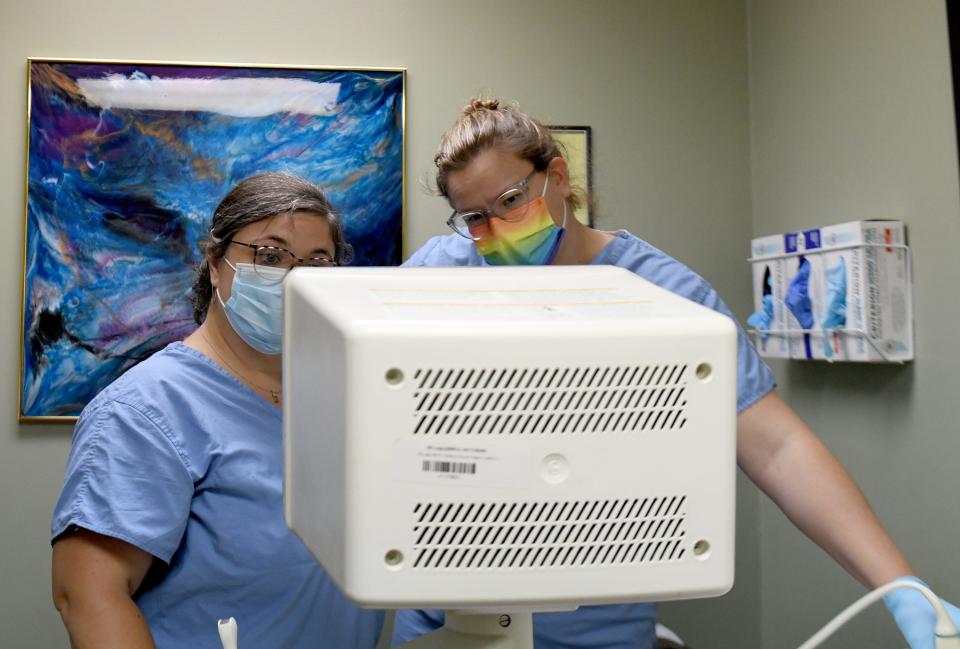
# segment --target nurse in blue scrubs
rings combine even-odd
[[[451,204],[450,235],[432,238],[405,263],[410,266],[474,266],[516,264],[605,264],[623,267],[664,288],[730,316],[730,312],[712,287],[689,268],[627,231],[604,232],[582,225],[571,213],[584,198],[571,184],[566,160],[549,130],[529,115],[496,99],[473,99],[442,139],[435,157],[437,190]],[[795,524],[857,579],[871,589],[905,575],[915,579],[912,567],[884,529],[854,481],[827,448],[778,395],[772,373],[740,329],[738,338],[737,457],[740,468],[780,507]],[[655,643],[656,608],[648,603],[583,607],[573,612],[534,614],[534,633],[536,649],[651,649]],[[915,591],[901,588],[885,600],[912,649],[934,649],[933,608]],[[441,611],[402,611],[397,615],[394,643],[407,641],[443,624]],[[958,624],[960,612],[949,607]]]
[[[182,342],[173,343],[118,378],[86,407],[78,420],[63,487],[53,515],[53,595],[75,649],[218,648],[217,619],[236,617],[242,646],[252,648],[373,649],[382,626],[382,612],[361,610],[348,602],[299,540],[286,528],[282,504],[281,279],[295,265],[331,267],[348,262],[352,251],[344,239],[342,225],[321,190],[306,181],[285,174],[262,174],[240,182],[221,202],[214,215],[194,288],[195,317],[200,327]]]

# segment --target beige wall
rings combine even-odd
[[[855,219],[891,217],[905,220],[913,254],[916,361],[904,367],[784,363],[774,366],[787,398],[855,475],[897,542],[905,549],[920,574],[952,601],[960,600],[960,566],[954,552],[960,529],[956,497],[960,490],[960,459],[955,369],[960,361],[957,328],[960,305],[956,289],[960,276],[955,247],[960,238],[960,200],[944,2],[940,0],[819,0],[813,1],[755,0],[749,1],[752,159],[753,229],[759,235]],[[803,541],[779,512],[766,500],[761,507],[763,647],[794,647],[864,591],[815,547]],[[854,621],[827,647],[900,647],[904,645],[881,605]]]
[[[603,227],[627,227],[687,262],[716,285],[741,316],[748,307],[748,273],[743,260],[751,232],[748,161],[746,7],[741,0],[564,2],[492,0],[484,3],[429,0],[336,3],[319,0],[282,0],[260,3],[170,0],[164,3],[129,0],[5,0],[0,6],[0,114],[6,127],[0,133],[0,210],[8,226],[0,244],[0,333],[0,415],[6,423],[0,430],[0,644],[5,647],[64,647],[67,639],[49,602],[48,522],[70,442],[68,426],[16,425],[25,130],[25,61],[28,56],[149,60],[408,67],[408,252],[444,228],[445,204],[420,192],[416,180],[428,171],[436,142],[467,98],[483,88],[520,101],[522,107],[552,123],[593,125],[596,190]],[[715,602],[668,607],[664,615],[701,646],[755,646],[760,627],[754,619],[732,627],[725,622],[737,610],[756,610],[756,497],[751,489],[741,493],[738,587],[734,595]]]

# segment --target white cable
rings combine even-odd
[[[927,587],[912,581],[900,580],[895,580],[872,591],[849,606],[797,649],[812,649],[818,646],[842,626],[855,616],[893,590],[906,587],[915,589],[922,593],[936,610],[937,621],[935,630],[936,638],[935,649],[960,649],[960,634],[936,594]]]
[[[238,645],[238,629],[236,621],[232,616],[230,618],[218,620],[218,631],[223,649],[237,649]]]

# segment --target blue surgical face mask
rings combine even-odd
[[[255,269],[253,264],[239,263],[235,266],[225,259],[223,260],[235,271],[230,298],[224,303],[217,288],[216,294],[231,326],[241,339],[254,349],[265,354],[275,355],[280,353],[282,348],[282,278],[287,273],[286,269],[266,268],[262,267]]]

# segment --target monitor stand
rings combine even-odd
[[[446,611],[445,622],[443,627],[402,645],[399,649],[533,649],[533,637],[532,616],[531,612],[513,613],[476,613],[465,611]]]

